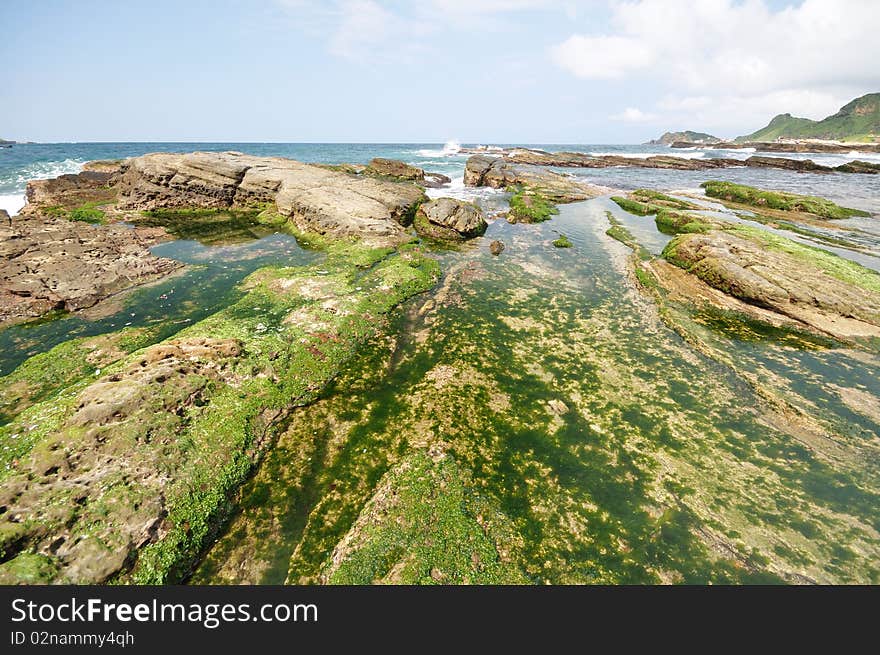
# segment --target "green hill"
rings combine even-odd
[[[778,138],[806,138],[829,139],[847,141],[863,141],[880,140],[880,93],[872,93],[856,99],[844,106],[835,114],[820,121],[794,117],[789,114],[778,115],[764,128],[749,135],[738,137],[736,142],[755,141],[772,141]]]
[[[709,144],[722,142],[719,138],[709,134],[690,131],[685,131],[681,132],[666,132],[658,139],[649,141],[646,145],[670,145],[675,142],[686,142],[702,144]]]

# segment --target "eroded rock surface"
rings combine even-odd
[[[414,223],[416,230],[422,235],[437,239],[456,240],[471,238],[483,234],[487,226],[483,213],[477,206],[463,201],[450,198],[441,198],[421,205],[417,213]]]
[[[369,163],[367,167],[367,172],[379,175],[412,181],[421,182],[424,180],[425,174],[424,170],[401,161],[387,158],[373,158]]]
[[[667,155],[654,155],[646,157],[630,157],[618,155],[596,155],[574,152],[548,152],[540,150],[521,148],[515,148],[499,151],[496,157],[512,163],[538,166],[564,168],[598,168],[621,167],[685,170],[709,170],[723,168],[739,168],[744,167],[771,168],[801,172],[826,172],[863,173],[872,174],[877,172],[876,168],[863,162],[852,162],[833,168],[817,164],[811,160],[803,160],[780,157],[753,156],[746,159],[724,158],[689,158]],[[483,157],[492,157],[488,155],[476,155]]]
[[[705,233],[679,235],[667,248],[664,254],[667,260],[691,273],[709,285],[748,303],[780,313],[819,331],[840,338],[880,336],[880,276],[866,269],[822,264],[828,256],[809,249],[776,248],[750,232],[713,229]],[[807,257],[817,257],[815,262],[808,261]]]
[[[154,231],[128,228],[120,225],[100,226],[58,218],[39,216],[10,218],[3,211],[0,215],[0,323],[36,317],[55,309],[73,311],[93,306],[102,299],[129,288],[152,281],[181,267],[181,263],[152,255],[148,248],[156,242]]]
[[[233,152],[196,152],[184,155],[160,153],[146,155],[129,160],[119,182],[119,195],[121,208],[142,210],[169,207],[217,207],[250,206],[260,203],[274,203],[278,211],[301,230],[325,234],[373,237],[392,242],[402,241],[406,238],[404,226],[411,221],[414,207],[425,198],[419,186],[351,174],[281,158],[251,156]]]
[[[168,512],[165,489],[187,475],[188,459],[200,456],[198,451],[178,442],[178,433],[186,425],[191,409],[199,406],[210,394],[211,385],[231,379],[230,361],[240,354],[241,345],[233,339],[194,338],[174,340],[148,348],[121,370],[96,380],[78,393],[68,417],[60,423],[54,435],[29,454],[26,468],[5,479],[0,490],[0,546],[8,557],[26,544],[34,557],[42,558],[58,572],[51,576],[56,582],[79,583],[102,583],[125,566],[137,549],[162,537],[168,528],[163,522]],[[22,581],[14,567],[0,569],[0,581]]]
[[[485,155],[474,155],[467,160],[464,176],[464,183],[469,186],[486,186],[494,188],[505,188],[518,185],[540,190],[543,196],[556,202],[574,202],[596,197],[605,193],[607,189],[581,182],[572,177],[554,172],[538,166],[511,162],[501,158]]]

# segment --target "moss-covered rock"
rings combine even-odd
[[[510,206],[508,217],[508,222],[536,223],[548,220],[554,215],[559,213],[558,209],[550,199],[539,191],[521,187],[515,187],[509,202]]]
[[[437,240],[458,241],[482,235],[486,231],[487,225],[482,210],[474,204],[451,198],[440,198],[420,205],[414,219],[414,227],[419,235]]]
[[[679,234],[665,248],[662,255],[669,262],[688,271],[712,287],[752,305],[772,310],[825,334],[844,340],[880,336],[880,275],[856,263],[815,247],[807,246],[754,227],[730,224],[724,229],[701,230],[695,234]]]
[[[415,451],[406,457],[385,475],[349,532],[333,552],[323,575],[325,581],[335,584],[521,584],[528,581],[514,562],[509,550],[517,541],[510,538],[515,529],[508,519],[479,493],[452,457],[445,456],[436,461],[423,452]]]
[[[705,190],[707,196],[754,207],[759,209],[763,208],[800,213],[806,213],[823,219],[843,219],[855,216],[870,216],[867,212],[861,210],[843,207],[823,198],[812,196],[806,196],[784,192],[762,190],[757,188],[723,181],[707,181],[701,185]]]
[[[7,509],[0,517],[0,574],[5,580],[28,579],[33,568],[24,564],[39,554],[50,560],[39,570],[53,582],[99,582],[112,580],[158,583],[180,580],[228,510],[230,497],[271,443],[277,424],[291,408],[312,400],[382,323],[386,314],[401,301],[432,286],[439,275],[438,264],[413,247],[392,255],[390,250],[340,243],[329,253],[321,267],[260,269],[245,280],[246,293],[238,302],[177,334],[175,338],[126,355],[118,340],[121,357],[98,372],[88,361],[84,342],[65,346],[78,356],[50,379],[34,382],[19,396],[17,417],[0,428],[0,442],[18,444],[13,457],[6,458],[0,504]],[[18,378],[27,380],[40,363],[26,362]]]
[[[563,234],[556,239],[552,241],[552,245],[557,248],[572,248],[573,244],[569,238]]]
[[[656,214],[655,221],[657,227],[659,231],[666,234],[697,233],[703,233],[722,226],[722,222],[697,213],[662,209]]]
[[[648,189],[638,189],[625,196],[612,196],[611,200],[627,212],[641,216],[656,214],[666,209],[681,210],[697,210],[701,208],[690,202]]]

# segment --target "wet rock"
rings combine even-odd
[[[275,203],[278,213],[288,218],[300,230],[322,234],[365,237],[391,244],[405,241],[407,237],[403,226],[411,219],[413,207],[424,199],[423,190],[415,184],[394,182],[367,176],[359,176],[287,159],[251,156],[233,152],[196,152],[187,154],[154,153],[130,160],[119,180],[120,208],[141,210],[168,207],[217,207],[250,206],[256,203]]]
[[[834,276],[828,272],[821,255],[787,240],[778,245],[772,235],[762,236],[758,230],[746,231],[733,228],[677,236],[664,250],[665,259],[691,273],[710,286],[747,303],[782,314],[819,331],[842,339],[867,336],[880,336],[880,277],[872,271],[842,261],[837,264],[839,268],[846,268],[846,274]]]
[[[416,230],[420,235],[442,240],[461,240],[481,235],[485,232],[487,225],[483,213],[476,205],[452,198],[440,198],[421,205],[416,215],[414,223]]]
[[[722,142],[712,145],[713,148],[726,149],[753,149],[758,152],[803,153],[823,153],[846,154],[856,150],[867,152],[880,152],[880,144],[854,143],[842,143],[811,141],[774,141],[772,142]],[[672,148],[693,147],[693,144],[672,144]]]
[[[161,537],[165,530],[163,522],[171,508],[165,506],[168,489],[187,475],[187,457],[211,456],[222,462],[223,451],[211,451],[211,441],[202,445],[202,450],[177,449],[178,432],[186,425],[214,384],[234,379],[229,363],[240,351],[240,344],[232,339],[191,338],[174,340],[149,348],[123,368],[88,385],[75,396],[73,412],[44,447],[33,449],[23,470],[13,472],[0,489],[0,504],[9,510],[0,515],[0,547],[7,548],[7,556],[15,556],[25,542],[35,551],[49,554],[58,569],[52,572],[53,581],[78,584],[104,582],[124,567],[136,549]],[[10,570],[4,564],[0,579]],[[29,517],[15,522],[14,516]]]
[[[777,157],[753,156],[745,160],[730,158],[688,158],[665,155],[656,155],[645,157],[630,157],[615,155],[606,155],[596,156],[584,153],[570,152],[549,152],[533,149],[515,148],[499,152],[498,156],[476,155],[488,159],[499,159],[512,163],[548,167],[581,168],[598,168],[621,167],[684,170],[706,170],[743,167],[768,168],[808,172],[828,172],[835,170],[842,172],[875,172],[870,165],[856,164],[850,167],[846,165],[834,169],[817,164],[810,160],[802,160]],[[482,160],[474,163],[471,177],[475,179],[488,172],[488,161]]]
[[[548,407],[556,414],[560,416],[566,414],[569,410],[568,406],[560,400],[556,399],[551,399],[553,400],[548,401]]]
[[[56,309],[75,311],[89,307],[110,296],[130,288],[155,280],[182,267],[181,263],[152,255],[148,248],[157,242],[155,234],[118,225],[100,226],[57,218],[34,216],[12,219],[0,217],[0,324],[39,316]]]
[[[121,172],[125,161],[121,159],[110,159],[106,160],[98,160],[87,162],[83,165],[83,172],[93,172],[108,173],[112,174]]]
[[[398,160],[383,158],[373,158],[369,163],[365,172],[372,174],[400,179],[401,180],[421,182],[425,179],[425,173],[423,169],[415,167]]]
[[[423,183],[425,187],[432,188],[440,188],[451,183],[451,178],[445,175],[439,173],[425,172]]]
[[[42,212],[46,208],[57,208],[70,209],[84,204],[103,201],[112,202],[117,194],[109,187],[115,174],[110,172],[86,171],[76,174],[67,174],[51,179],[29,181],[26,190],[27,203],[20,213],[24,215],[34,215]]]
[[[582,182],[572,177],[554,172],[538,166],[514,163],[501,158],[484,155],[474,155],[467,160],[464,176],[464,183],[469,186],[486,186],[499,189],[515,186],[521,186],[539,190],[543,196],[554,202],[576,202],[601,195],[608,190]]]
[[[808,159],[802,160],[797,160],[778,157],[752,156],[745,160],[746,166],[760,168],[772,168],[802,172],[829,172],[833,170],[832,168],[820,165]]]
[[[491,242],[489,248],[491,255],[500,255],[503,250],[504,250],[505,246],[500,240],[495,240]]]
[[[835,170],[846,173],[872,174],[876,174],[880,173],[880,164],[867,162],[859,160],[855,160],[848,163],[836,167]]]

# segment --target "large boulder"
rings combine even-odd
[[[398,160],[383,158],[373,158],[369,163],[366,169],[368,173],[409,181],[422,182],[426,174],[423,169],[410,165]]]
[[[840,338],[880,336],[880,275],[850,262],[759,231],[728,226],[728,229],[712,229],[707,232],[679,235],[664,249],[664,257],[673,264],[688,271],[710,286],[758,308],[768,309],[819,331]]]
[[[578,180],[570,176],[557,173],[535,165],[513,163],[502,158],[483,155],[474,155],[467,160],[464,176],[464,184],[470,186],[485,186],[502,189],[513,186],[521,186],[540,191],[543,196],[555,202],[574,202],[589,199],[604,194],[607,190]]]
[[[424,204],[420,206],[415,218],[414,225],[420,235],[436,239],[449,240],[461,240],[478,236],[485,232],[487,225],[482,211],[475,205],[459,200],[448,198],[440,198]]]
[[[260,203],[274,203],[279,213],[288,218],[299,230],[339,236],[369,237],[391,243],[406,241],[404,226],[411,220],[415,206],[424,199],[423,190],[417,185],[361,176],[282,158],[252,156],[234,152],[196,152],[187,154],[154,153],[131,159],[119,179],[119,206],[124,209],[151,209],[163,207],[216,207],[251,206]]]
[[[65,174],[53,179],[32,180],[27,183],[26,191],[27,203],[20,213],[27,215],[39,213],[46,208],[57,208],[70,209],[84,204],[104,201],[111,202],[115,199],[115,192],[110,187],[115,173],[104,171],[84,171],[77,174]]]

